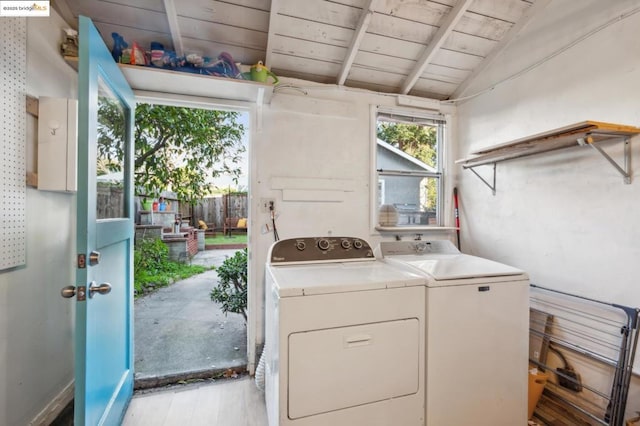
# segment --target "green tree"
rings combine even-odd
[[[382,140],[403,151],[433,168],[437,166],[437,153],[436,149],[437,139],[436,127],[403,123],[385,122],[379,122],[377,129],[377,136]]]
[[[242,144],[242,137],[245,130],[243,125],[238,122],[239,113],[235,112],[210,110],[160,105],[138,104],[135,113],[135,164],[134,175],[136,191],[150,197],[158,197],[162,191],[169,190],[175,192],[179,200],[193,203],[212,192],[213,187],[207,182],[223,174],[230,175],[237,179],[241,171],[238,165],[245,148]],[[124,155],[122,143],[124,131],[122,111],[115,102],[101,102],[99,108],[98,147],[101,161],[109,167],[110,171],[118,171]]]

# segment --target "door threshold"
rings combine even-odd
[[[247,363],[235,366],[193,371],[188,371],[155,376],[141,377],[135,377],[134,382],[134,391],[164,387],[170,385],[181,384],[232,377],[239,375],[246,374],[247,370]]]

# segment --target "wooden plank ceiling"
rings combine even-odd
[[[390,93],[407,94],[437,99],[448,99],[460,96],[477,73],[484,68],[533,16],[551,0],[229,0],[53,0],[54,7],[73,28],[77,27],[77,15],[83,15],[91,17],[110,48],[113,44],[111,33],[116,32],[148,49],[151,41],[160,42],[168,49],[183,53],[195,52],[215,58],[222,52],[229,52],[236,62],[253,64],[262,59],[276,75]]]

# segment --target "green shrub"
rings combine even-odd
[[[157,288],[169,285],[177,280],[186,278],[204,272],[207,268],[197,265],[189,265],[176,262],[169,260],[168,253],[168,246],[158,239],[142,240],[136,244],[134,252],[134,289],[136,296],[143,294]]]
[[[169,251],[167,245],[163,243],[160,239],[144,239],[136,244],[134,252],[134,269],[136,272],[143,271],[152,272],[161,270],[164,264],[169,261],[168,255]]]
[[[211,300],[220,304],[223,312],[225,313],[229,312],[242,314],[246,322],[247,319],[246,311],[247,305],[247,248],[236,252],[233,256],[226,259],[221,266],[216,268],[219,280],[218,285],[211,290],[210,295]]]

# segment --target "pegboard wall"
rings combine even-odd
[[[25,234],[26,230],[26,50],[26,17],[2,17],[0,24],[0,76],[0,89],[2,93],[2,102],[0,102],[0,115],[2,119],[0,155],[0,218],[1,222],[0,233],[0,269],[5,269],[26,264]]]

